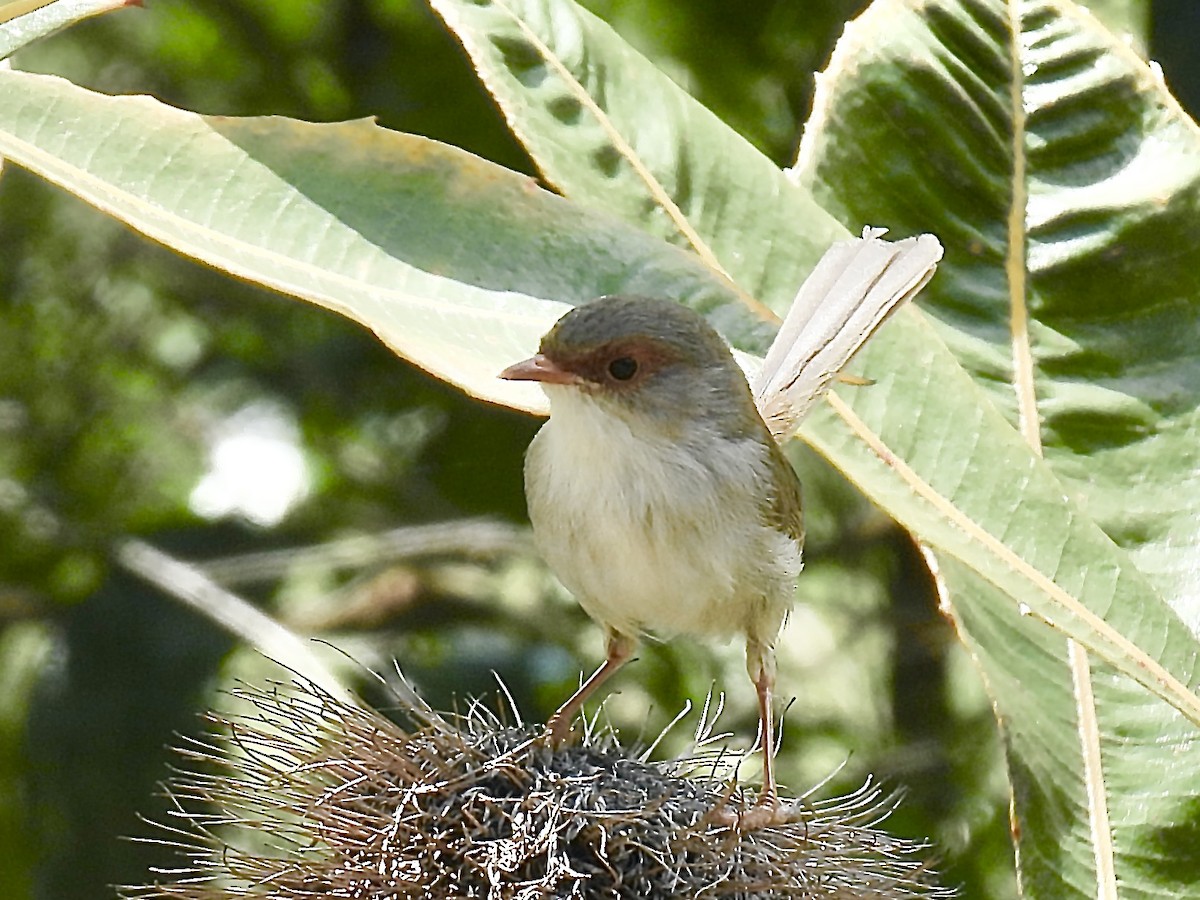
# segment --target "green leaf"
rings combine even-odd
[[[1200,205],[1200,134],[1146,63],[1084,11],[1066,2],[1026,4],[940,0],[915,9],[881,1],[848,30],[824,76],[798,164],[805,184],[846,222],[868,219],[939,232],[948,250],[941,270],[922,301],[942,338],[975,381],[979,405],[1000,411],[1052,470],[1066,500],[1058,510],[1030,505],[1025,483],[994,482],[996,503],[1037,518],[1019,528],[1040,545],[1041,569],[1074,592],[1130,643],[1117,657],[1065,624],[1063,614],[1011,589],[1005,606],[998,579],[917,529],[939,552],[947,597],[992,690],[1009,753],[1026,896],[1193,896],[1200,863],[1188,847],[1200,846],[1200,765],[1194,712],[1200,607],[1194,572],[1200,571],[1200,441],[1200,242],[1195,227]],[[1148,658],[1178,679],[1175,699],[1163,704],[1131,683]],[[956,437],[1003,459],[994,434],[960,418],[971,430]],[[931,427],[954,421],[931,414],[918,390],[904,414]],[[1078,543],[1084,522],[1116,543]],[[1072,509],[1077,524],[1069,527],[1060,512]],[[1153,770],[1154,790],[1137,788]],[[875,164],[886,147],[890,166]],[[1059,634],[1032,620],[1053,621]]]
[[[88,17],[131,5],[130,0],[57,0],[53,3],[41,0],[17,0],[0,7],[0,59],[5,59],[18,49]]]
[[[569,0],[430,0],[464,45],[483,81],[546,178],[570,198],[594,208],[608,210],[651,233],[689,249],[740,287],[752,309],[760,301],[778,314],[785,311],[800,282],[831,242],[845,238],[847,232],[774,164],[692,98],[601,21]]]
[[[1093,15],[1118,38],[1127,42],[1137,52],[1144,55],[1148,46],[1151,18],[1151,3],[1146,0],[1089,0],[1084,9]]]
[[[747,317],[733,291],[693,256],[537,188],[529,179],[446,145],[380,128],[370,121],[320,125],[281,118],[210,118],[171,108],[148,97],[105,97],[52,77],[0,71],[0,152],[173,249],[235,275],[337,311],[372,328],[396,353],[478,397],[537,412],[546,404],[540,390],[496,378],[501,368],[533,352],[543,331],[570,305],[608,292],[675,296],[711,314],[717,324],[745,345],[762,346],[768,329]]]
[[[1091,878],[1097,851],[1117,859],[1111,842],[1093,845],[1088,812],[1090,782],[1080,741],[1083,719],[1098,715],[1100,724],[1088,733],[1105,738],[1102,752],[1108,777],[1135,785],[1148,769],[1155,771],[1155,796],[1114,788],[1109,801],[1110,819],[1143,844],[1123,861],[1130,868],[1156,839],[1143,817],[1171,813],[1176,845],[1195,834],[1196,821],[1180,814],[1193,807],[1200,784],[1200,745],[1197,741],[1197,642],[1132,563],[1066,495],[1062,485],[951,358],[926,321],[910,309],[881,331],[863,353],[863,372],[878,383],[854,394],[852,405],[836,397],[809,420],[801,434],[934,551],[946,602],[981,667],[1000,717],[1015,795],[1023,885],[1061,877],[1055,888],[1028,896],[1071,896]],[[1110,693],[1093,684],[1092,691],[1106,706],[1077,704],[1068,667],[1067,636],[1087,648]],[[1172,875],[1160,896],[1188,896]]]

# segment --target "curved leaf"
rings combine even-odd
[[[614,213],[648,231],[693,251],[713,269],[724,273],[745,292],[744,301],[754,309],[760,300],[778,315],[785,311],[799,284],[829,244],[848,235],[808,194],[787,181],[780,169],[695,100],[597,18],[569,0],[429,0],[467,49],[482,79],[546,178],[573,200]]]
[[[1200,877],[1200,862],[1181,849],[1200,844],[1200,769],[1194,701],[1200,598],[1194,573],[1200,570],[1200,452],[1200,354],[1193,336],[1200,331],[1200,134],[1149,67],[1084,11],[1067,2],[1005,3],[998,0],[940,0],[915,11],[900,3],[879,3],[847,31],[822,82],[798,165],[805,184],[849,223],[865,217],[938,231],[947,247],[946,259],[923,304],[936,317],[937,330],[977,383],[981,402],[1001,410],[1035,453],[1043,454],[1079,513],[1098,524],[1125,552],[1068,553],[1073,545],[1042,510],[1041,539],[1075,581],[1118,584],[1130,564],[1148,591],[1136,599],[1116,589],[1098,611],[1129,641],[1127,666],[1063,624],[1061,615],[1012,593],[1005,611],[992,578],[945,558],[941,575],[955,614],[989,681],[1009,750],[1023,885],[1028,896],[1191,896]],[[1163,705],[1129,681],[1147,656],[1175,674],[1189,695]],[[893,169],[884,173],[868,164],[878,147],[891,147]],[[1154,792],[1130,790],[1148,770],[1157,773]],[[1031,619],[1050,620],[1079,646]],[[883,37],[904,35],[903,48]],[[969,439],[992,442],[982,431]]]
[[[675,296],[711,315],[716,325],[745,346],[762,347],[768,329],[747,316],[727,284],[692,256],[605,216],[585,210],[537,187],[527,178],[448,146],[380,128],[370,121],[320,125],[278,118],[212,118],[178,110],[147,97],[105,97],[52,77],[0,71],[0,152],[166,245],[233,274],[327,307],[369,326],[400,355],[481,398],[539,412],[546,402],[539,390],[495,377],[503,367],[531,353],[545,329],[570,305],[609,292]]]

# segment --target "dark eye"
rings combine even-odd
[[[608,372],[613,378],[619,381],[626,381],[632,378],[636,373],[638,369],[638,364],[636,360],[631,357],[626,356],[619,357],[611,361],[608,366]]]

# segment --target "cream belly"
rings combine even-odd
[[[553,397],[555,410],[530,447],[525,474],[529,508],[537,543],[547,562],[590,615],[613,630],[633,636],[646,632],[664,636],[686,634],[728,637],[741,633],[771,644],[782,622],[800,566],[800,546],[791,537],[766,524],[756,501],[769,464],[761,447],[751,440],[733,442],[703,430],[655,443],[635,435],[626,423],[584,397],[571,397],[564,403]]]

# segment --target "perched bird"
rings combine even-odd
[[[551,717],[546,727],[553,743],[565,742],[583,702],[631,656],[641,635],[745,636],[748,671],[758,693],[764,786],[756,806],[733,821],[743,829],[770,824],[785,815],[778,802],[773,760],[774,646],[792,599],[804,540],[800,482],[778,444],[887,314],[927,283],[943,251],[930,234],[892,244],[880,239],[881,230],[866,229],[863,238],[833,245],[802,287],[752,387],[725,342],[701,315],[670,300],[608,296],[573,308],[542,338],[538,354],[503,370],[501,378],[541,382],[552,413],[529,447],[525,467],[525,489],[536,543],[548,564],[589,615],[607,630],[607,659]]]

